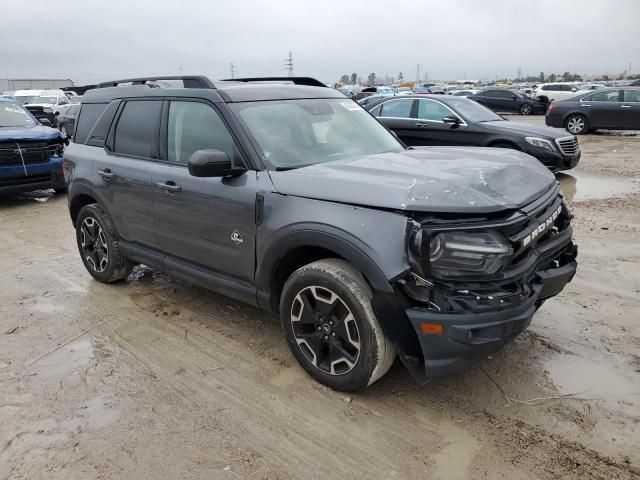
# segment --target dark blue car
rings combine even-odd
[[[0,98],[0,195],[44,189],[53,189],[57,192],[65,191],[66,187],[63,171],[62,151],[66,141],[58,130],[41,124],[23,107],[13,99],[7,98]]]

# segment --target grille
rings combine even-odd
[[[572,136],[573,137],[564,137],[556,140],[557,145],[562,153],[567,156],[574,156],[580,151],[578,142],[577,138]]]
[[[25,164],[45,163],[49,160],[49,156],[53,153],[60,151],[60,144],[56,143],[50,144],[44,141],[21,141],[19,142],[6,142],[0,143],[0,165],[22,165],[23,158]]]
[[[45,173],[43,174],[38,174],[26,176],[6,177],[0,177],[0,187],[8,187],[24,185],[36,185],[45,183],[50,182],[52,177],[51,173]]]

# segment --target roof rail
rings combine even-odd
[[[240,78],[224,79],[220,81],[234,81],[251,83],[249,82],[260,83],[292,83],[296,85],[302,85],[320,87],[326,87],[326,85],[315,78],[309,77],[252,77],[248,78]]]
[[[207,77],[198,75],[196,76],[168,76],[146,77],[126,79],[104,82],[97,85],[96,88],[105,88],[118,86],[119,84],[130,83],[134,85],[144,85],[148,82],[167,80],[182,80],[185,88],[199,88],[216,89],[215,85]]]

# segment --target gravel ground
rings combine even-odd
[[[92,281],[79,260],[64,196],[29,195],[0,199],[0,292],[0,478],[96,479],[221,478],[282,479],[339,478],[542,479],[573,478],[621,479],[640,478],[640,242],[640,182],[640,137],[602,133],[580,137],[584,157],[577,169],[558,176],[575,216],[575,236],[580,247],[578,275],[562,294],[544,305],[525,334],[463,376],[420,386],[397,363],[386,377],[361,394],[347,396],[327,389],[309,379],[289,354],[275,317],[146,268],[137,268],[125,283],[105,285]],[[541,124],[541,116],[521,120]]]

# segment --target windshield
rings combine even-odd
[[[35,99],[39,97],[36,96],[14,96],[14,97],[20,104],[35,103]]]
[[[57,102],[57,96],[16,96],[15,99],[20,103],[24,105],[31,104],[50,104],[55,105]]]
[[[308,165],[389,152],[401,152],[405,148],[382,125],[356,103],[346,99],[305,99],[301,100],[268,101],[231,104],[231,108],[254,139],[255,145],[262,157],[277,169],[297,168]]]
[[[447,105],[454,109],[454,110],[466,120],[472,123],[476,123],[505,120],[491,110],[476,102],[470,99],[462,98],[454,98],[452,97],[447,99]]]
[[[18,103],[12,102],[0,102],[0,127],[28,127],[33,126],[37,123],[33,119]]]

